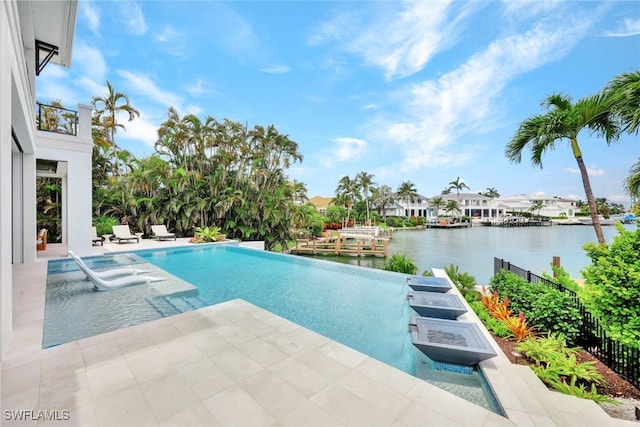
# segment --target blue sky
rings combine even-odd
[[[558,144],[556,150],[545,155],[542,170],[532,167],[526,156],[521,164],[511,164],[504,156],[504,148],[523,119],[545,112],[539,103],[548,93],[563,92],[576,99],[594,94],[616,75],[640,69],[640,7],[636,1],[472,1],[346,1],[234,1],[230,2],[186,1],[80,1],[71,69],[49,65],[37,80],[37,98],[44,103],[57,98],[67,107],[90,102],[91,96],[107,94],[106,80],[125,93],[142,115],[117,134],[117,143],[139,157],[152,154],[158,126],[166,119],[168,107],[176,107],[181,115],[193,114],[248,123],[249,127],[272,124],[298,144],[304,160],[289,170],[289,177],[306,183],[309,195],[333,196],[339,178],[365,171],[374,175],[373,181],[397,189],[402,181],[413,181],[419,193],[429,197],[438,194],[459,176],[475,193],[494,187],[503,195],[534,193],[584,199],[582,182],[567,142]],[[612,146],[584,131],[579,138],[595,195],[629,205],[621,183],[640,156],[639,135],[626,135]]]

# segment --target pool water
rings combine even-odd
[[[73,265],[51,267],[48,279],[44,347],[85,337],[79,335],[101,333],[235,299],[242,299],[408,373],[435,383],[446,383],[458,390],[457,394],[483,407],[501,413],[480,374],[472,369],[458,370],[455,365],[440,364],[436,365],[413,346],[408,326],[412,312],[407,300],[406,275],[402,274],[243,248],[233,245],[201,245],[192,247],[136,251],[132,261],[140,262],[139,269],[150,265],[161,270],[152,274],[168,276],[169,281],[124,288],[109,292],[93,291],[79,271],[74,271]],[[110,324],[105,331],[95,332],[101,321]],[[117,306],[124,307],[121,314],[114,313]],[[88,265],[92,267],[91,258],[87,258]]]

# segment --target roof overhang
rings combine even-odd
[[[44,1],[17,1],[23,36],[23,41],[25,48],[36,52],[36,67],[40,69],[49,62],[70,68],[78,5],[77,0],[48,0]]]

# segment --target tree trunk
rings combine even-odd
[[[586,196],[595,232],[599,243],[601,244],[606,243],[603,232],[602,226],[600,222],[595,201],[591,187],[589,177],[582,156],[578,156],[576,159],[581,175]]]

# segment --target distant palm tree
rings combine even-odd
[[[366,209],[366,221],[367,225],[370,225],[370,221],[369,200],[370,187],[374,186],[375,184],[372,179],[373,179],[374,175],[363,171],[357,174],[355,180],[359,188],[362,190],[364,198]]]
[[[444,207],[446,204],[442,197],[435,197],[431,199],[429,203],[432,207],[436,208],[436,216],[438,215],[440,208]]]
[[[636,201],[640,193],[640,158],[632,167],[631,167],[629,171],[629,175],[626,179],[624,183],[625,189],[628,194]]]
[[[396,192],[398,196],[406,202],[407,208],[404,215],[408,217],[410,212],[409,207],[410,201],[418,196],[417,190],[415,186],[411,181],[405,181],[401,183]]]
[[[538,212],[538,216],[539,216],[539,212],[544,206],[544,201],[542,200],[537,200],[535,201],[534,201],[529,209],[532,212]]]
[[[480,194],[493,199],[494,198],[499,198],[500,196],[499,192],[493,187],[488,187],[484,193],[480,193]]]
[[[441,191],[441,195],[447,195],[451,193],[451,187],[446,187]]]
[[[348,176],[343,176],[340,180],[337,187],[335,191],[336,196],[333,200],[336,205],[340,205],[346,207],[347,211],[347,224],[349,223],[351,210],[353,207],[357,198],[357,183],[352,179]]]
[[[460,190],[465,189],[471,189],[462,181],[461,181],[459,176],[458,175],[457,179],[449,183],[449,190],[455,189],[456,191],[458,201],[459,203],[460,197]]]
[[[393,204],[395,196],[390,186],[386,185],[382,185],[378,188],[374,188],[372,200],[373,205],[381,212],[386,224],[386,207]]]
[[[457,214],[461,213],[461,209],[460,209],[457,201],[453,200],[449,200],[446,204],[445,208],[445,212],[449,214],[453,213],[457,213]]]
[[[604,137],[607,144],[617,140],[620,134],[620,127],[611,116],[609,104],[605,97],[601,94],[581,99],[574,104],[569,96],[558,94],[551,94],[543,100],[542,105],[549,110],[546,114],[534,116],[522,122],[517,131],[506,147],[505,154],[510,161],[520,163],[522,156],[522,151],[529,145],[531,152],[532,165],[542,167],[542,155],[548,151],[553,150],[557,141],[564,139],[568,139],[580,171],[595,232],[599,243],[606,243],[604,236],[588,174],[577,138],[579,133],[584,129],[589,129]]]

